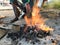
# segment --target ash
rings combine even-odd
[[[13,40],[9,38],[5,38],[8,36],[6,35],[1,41],[0,45],[60,45],[60,41],[55,37],[58,35],[51,36],[47,36],[43,38],[37,38],[40,40],[37,42],[34,41],[36,40],[30,40],[28,41],[27,42],[25,38],[21,39],[19,39],[12,41]]]
[[[2,39],[0,44],[2,45],[60,45],[60,39],[58,39],[60,36],[56,34],[52,34],[54,33],[50,34],[52,33],[50,32],[47,33],[41,30],[37,32],[38,31],[34,31],[35,29],[36,28],[32,28],[28,27],[27,30],[29,31],[24,32],[25,25],[20,27],[20,31],[14,32],[10,32]],[[38,36],[38,34],[39,34],[39,35]],[[3,44],[3,43],[4,43],[5,44]]]

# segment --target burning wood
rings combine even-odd
[[[28,18],[29,17],[25,16],[25,19],[27,26],[31,26],[35,27],[35,25],[37,29],[40,30],[41,29],[47,32],[52,30],[53,32],[53,29],[48,27],[48,26],[45,25],[45,21],[41,15],[40,13],[40,9],[37,5],[39,0],[37,0],[32,9],[32,15],[31,13],[32,17]],[[26,13],[26,15],[27,15],[27,14]]]
[[[42,38],[47,36],[50,35],[50,32],[46,32],[40,29],[39,31],[35,29],[37,28],[36,27],[32,27],[28,26],[27,29],[26,27],[26,25],[22,25],[24,26],[20,26],[20,31],[8,33],[7,39],[8,38],[12,38],[10,39],[15,40],[19,38],[21,39],[25,38],[27,40],[36,40],[34,41],[39,40],[36,38]],[[26,31],[25,32],[25,27],[26,29]]]

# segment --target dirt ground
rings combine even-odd
[[[56,40],[58,40],[58,44],[50,44],[49,42],[48,44],[45,45],[60,45],[60,15],[59,15],[60,11],[58,10],[57,11],[50,10],[50,11],[48,10],[46,11],[45,9],[44,11],[41,11],[41,13],[44,18],[46,18],[46,22],[44,23],[50,27],[52,27],[55,30],[53,31],[53,36]],[[6,22],[5,23],[9,23],[14,18],[14,13],[13,10],[3,10],[3,11],[0,11],[0,15],[3,15],[6,16],[6,18],[0,19],[0,21]],[[8,39],[7,41],[6,36],[3,39],[0,40],[0,45],[11,45],[11,40]],[[24,24],[25,22],[24,22],[24,19],[21,19],[19,20],[13,24],[17,24],[17,25]],[[22,45],[26,45],[26,43],[24,42],[25,44],[22,44]],[[30,44],[27,44],[27,45],[30,45]],[[57,12],[57,11],[59,11]],[[0,26],[1,26],[1,25]],[[48,38],[49,39],[49,38]],[[21,41],[22,42],[22,41]],[[37,45],[37,44],[36,44]],[[42,45],[42,44],[41,45]]]

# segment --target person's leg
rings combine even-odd
[[[37,5],[40,9],[42,7],[43,1],[44,0],[38,0],[38,3]]]
[[[16,5],[13,5],[13,9],[15,14],[15,16],[17,19],[20,15],[20,12]]]
[[[15,16],[15,18],[10,22],[12,23],[18,20],[19,15],[20,17],[20,12],[16,5],[14,4],[12,4],[13,9]]]
[[[19,10],[21,10],[25,13],[26,13],[26,9],[25,4],[23,4],[18,1],[16,5],[21,9]]]
[[[20,14],[19,19],[24,18],[26,11],[26,9],[25,4],[23,4],[19,2],[18,1],[16,5],[18,6],[16,7],[19,7],[21,11],[21,16]]]

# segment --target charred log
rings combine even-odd
[[[50,35],[50,32],[46,32],[42,30],[39,30],[37,36],[38,38],[42,38]]]
[[[36,38],[43,38],[50,35],[50,32],[48,32],[41,30],[37,31],[36,28],[36,27],[31,26],[21,25],[20,27],[20,31],[16,32],[14,32],[8,33],[8,34],[7,38],[11,38],[13,41],[19,38],[20,39],[21,39],[25,38],[26,40],[27,41],[32,40],[30,41],[38,42],[40,41]],[[25,28],[26,28],[26,29],[25,30]]]

